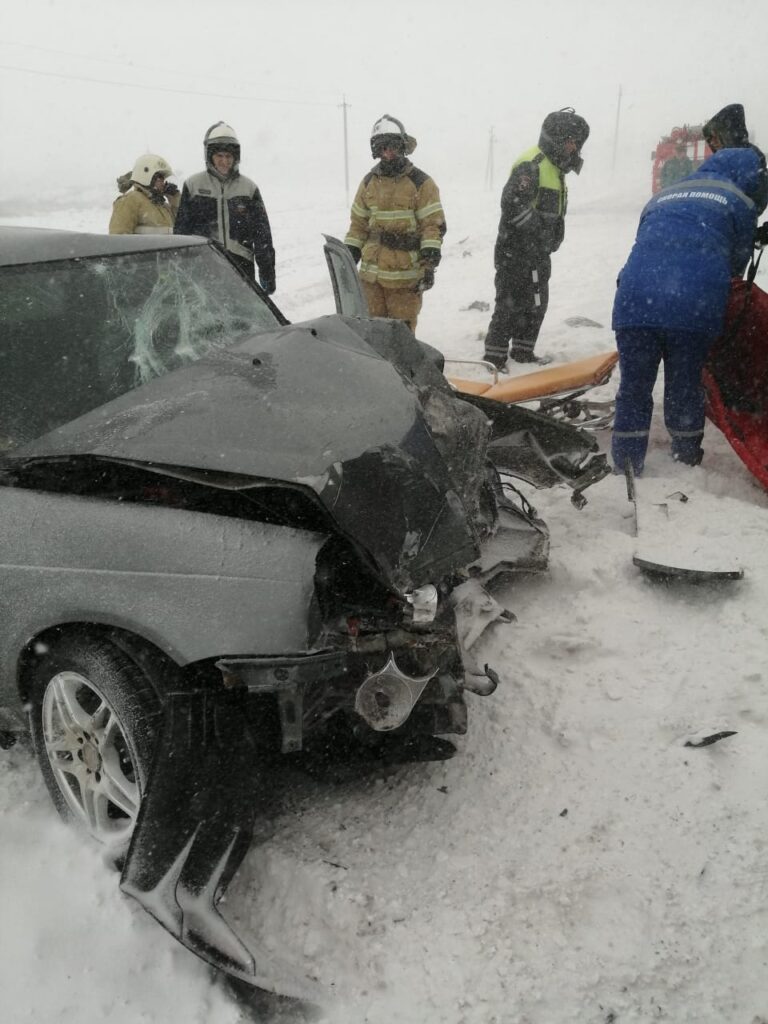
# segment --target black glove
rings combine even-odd
[[[179,192],[179,187],[174,183],[167,181],[165,183],[164,194],[167,196],[176,196]]]
[[[347,247],[351,254],[356,265],[361,259],[362,253],[360,248],[354,245],[348,244],[347,243]]]
[[[274,293],[276,289],[276,280],[275,276],[265,277],[260,276],[259,283],[263,291],[268,295],[270,295]]]
[[[422,248],[420,251],[420,260],[422,264],[434,269],[439,265],[441,258],[441,249],[431,248]]]
[[[768,245],[768,221],[766,221],[756,229],[754,242],[755,246],[762,247]]]
[[[417,290],[421,292],[431,289],[434,285],[435,281],[435,273],[432,267],[427,266],[423,268],[422,277],[419,283]]]

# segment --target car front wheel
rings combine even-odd
[[[160,701],[145,675],[126,654],[109,641],[70,639],[48,647],[35,665],[31,695],[30,723],[34,749],[54,804],[65,819],[73,820],[97,840],[116,853],[127,845],[134,828],[149,771],[159,717]]]

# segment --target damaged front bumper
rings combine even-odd
[[[479,565],[475,579],[467,579],[441,611],[442,619],[451,618],[451,626],[350,638],[345,648],[271,657],[225,657],[216,662],[223,685],[169,694],[149,778],[121,878],[121,889],[139,902],[174,937],[213,966],[250,984],[269,985],[263,970],[269,954],[250,950],[220,913],[221,898],[251,844],[258,814],[266,814],[276,751],[262,744],[264,697],[273,697],[279,723],[279,748],[282,753],[301,752],[307,739],[335,716],[345,716],[353,725],[354,738],[373,747],[391,740],[404,752],[427,737],[466,732],[465,688],[486,696],[496,688],[495,672],[475,666],[468,651],[476,639],[467,624],[479,616],[484,626],[505,614],[482,589]],[[311,988],[298,981],[291,994],[304,998],[312,996]],[[480,616],[483,595],[494,607]]]
[[[364,743],[466,732],[467,716],[457,667],[455,642],[440,641],[419,647],[418,641],[405,651],[372,652],[328,651],[268,658],[222,658],[218,663],[224,686],[172,693],[167,698],[152,767],[122,873],[121,887],[179,941],[211,965],[250,984],[269,987],[266,951],[250,950],[220,913],[221,898],[251,844],[258,814],[267,814],[276,751],[262,745],[263,695],[274,695],[280,726],[280,747],[285,753],[302,750],[306,737],[340,711],[356,721]],[[283,994],[311,999],[312,990],[298,980],[292,992],[282,983]]]
[[[216,687],[169,694],[153,764],[122,875],[121,886],[182,943],[212,965],[248,983],[270,986],[263,969],[270,956],[247,948],[220,913],[221,898],[251,844],[258,813],[266,814],[275,749],[262,744],[265,698],[276,714],[279,753],[295,754],[332,719],[348,721],[354,739],[375,750],[386,747],[403,752],[392,761],[419,758],[420,740],[467,732],[465,689],[484,696],[494,691],[499,677],[475,655],[477,641],[491,623],[513,619],[486,591],[485,584],[509,573],[544,569],[548,557],[549,533],[531,506],[518,496],[517,503],[499,492],[495,530],[482,543],[479,557],[449,589],[426,585],[404,598],[411,609],[411,627],[340,638],[326,649],[275,656],[224,657],[215,662],[222,681]],[[290,994],[311,998],[308,988],[298,982]],[[441,757],[436,746],[425,757]]]

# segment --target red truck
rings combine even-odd
[[[712,153],[703,136],[701,124],[673,128],[669,134],[662,136],[651,156],[652,162],[652,192],[656,193],[662,188],[695,169]]]

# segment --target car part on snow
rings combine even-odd
[[[136,899],[171,935],[214,966],[252,983],[258,969],[253,955],[219,913],[217,904],[250,845],[257,811],[269,792],[265,769],[267,752],[258,745],[242,691],[197,691],[169,694],[150,776],[122,874],[121,889]]]
[[[571,316],[566,318],[564,322],[569,326],[574,327],[584,327],[603,328],[602,324],[590,318],[583,316]]]
[[[12,732],[0,730],[0,749],[10,749],[17,741],[17,735]]]
[[[664,580],[678,579],[690,582],[710,582],[742,579],[745,573],[742,568],[728,564],[720,545],[714,544],[699,532],[693,533],[685,522],[685,515],[678,515],[679,507],[689,502],[688,496],[679,491],[665,496],[665,500],[652,503],[639,501],[637,483],[631,463],[628,459],[625,466],[625,475],[628,500],[632,503],[634,512],[634,531],[637,543],[632,562],[647,575]]]
[[[698,748],[709,746],[723,739],[737,734],[737,732],[732,730],[724,730],[704,737],[699,740],[687,740],[684,744],[685,747]]]

